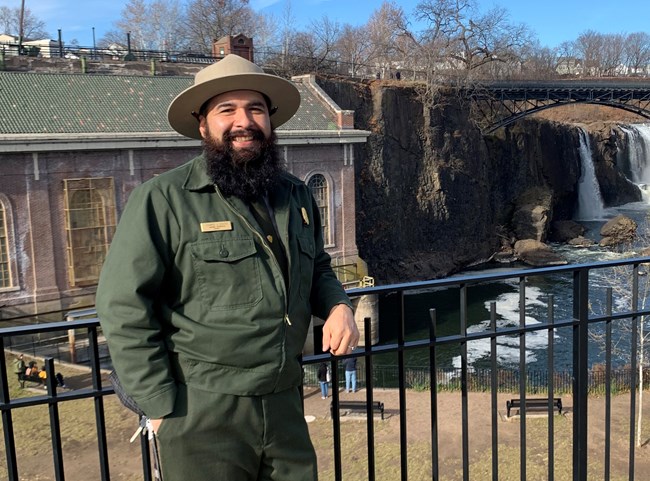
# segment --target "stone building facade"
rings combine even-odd
[[[0,87],[5,100],[0,107],[0,265],[0,320],[23,315],[93,306],[99,271],[121,213],[133,188],[156,175],[188,161],[201,151],[200,143],[174,133],[166,122],[166,109],[173,97],[193,82],[192,77],[162,77],[44,73],[0,72]],[[311,186],[324,217],[327,247],[340,278],[349,285],[356,285],[365,272],[365,264],[358,256],[355,233],[354,145],[365,143],[369,133],[352,128],[352,111],[341,111],[310,76],[293,78],[301,94],[303,104],[293,119],[277,130],[280,153],[288,170]]]

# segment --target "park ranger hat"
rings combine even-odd
[[[237,55],[229,54],[223,59],[199,71],[195,76],[194,85],[181,92],[171,103],[168,109],[168,120],[172,128],[181,134],[191,138],[202,139],[199,129],[198,115],[203,104],[212,98],[223,93],[236,90],[250,90],[259,92],[266,96],[270,103],[269,107],[272,127],[276,128],[289,120],[298,110],[300,103],[300,94],[297,88],[292,82],[277,76],[264,73],[261,67]]]

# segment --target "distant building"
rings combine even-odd
[[[219,59],[224,57],[229,54],[236,54],[254,63],[253,43],[253,39],[241,34],[234,36],[225,36],[215,41],[212,48],[212,56]]]

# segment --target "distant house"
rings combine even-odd
[[[574,57],[561,57],[558,61],[557,65],[556,70],[559,75],[563,75],[578,76],[583,74],[584,70],[581,59]]]
[[[11,35],[5,34],[0,34],[0,51],[6,56],[13,56],[18,55],[18,46],[19,38]]]
[[[23,55],[38,56],[48,58],[60,56],[60,47],[63,47],[63,42],[60,46],[58,40],[46,39],[42,39],[38,40],[23,40],[22,44],[23,48]],[[5,54],[10,56],[14,55],[18,55],[18,50],[19,38],[11,35],[4,34],[0,34],[0,48]]]
[[[212,56],[219,59],[224,57],[229,54],[236,54],[254,63],[253,46],[253,39],[241,34],[234,36],[225,36],[215,41],[212,48]]]
[[[50,39],[42,39],[40,40],[24,41],[23,46],[27,48],[34,47],[39,50],[35,51],[42,57],[48,58],[55,57],[60,57],[63,51],[63,42],[60,46],[58,41]]]

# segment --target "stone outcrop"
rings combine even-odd
[[[450,91],[438,91],[435,97],[425,97],[416,84],[375,81],[365,83],[318,78],[319,84],[343,109],[355,110],[355,127],[373,132],[366,145],[355,147],[357,222],[357,242],[360,254],[379,283],[412,281],[442,276],[491,258],[509,262],[515,258],[514,241],[521,240],[547,241],[552,221],[572,220],[577,202],[577,185],[581,171],[578,127],[535,118],[524,118],[485,137],[471,120],[470,103]],[[624,203],[635,197],[639,191],[620,174],[614,148],[621,140],[610,130],[592,130],[596,170],[603,175],[603,196],[607,203]],[[547,265],[563,261],[549,256],[549,251],[539,246],[522,254],[534,265]],[[576,245],[588,245],[581,232],[576,231]]]
[[[520,260],[525,263],[535,267],[541,267],[557,265],[563,265],[568,264],[566,260],[554,252],[547,244],[531,239],[517,241],[515,244],[514,249],[515,256]]]
[[[515,200],[515,208],[511,219],[512,231],[517,239],[533,239],[538,241],[542,241],[546,240],[552,214],[552,193],[549,188],[537,187],[533,187],[522,194],[519,198]]]
[[[635,221],[623,215],[618,215],[605,223],[600,232],[602,238],[599,244],[602,247],[614,246],[631,241],[635,238],[637,230],[637,225]]]

